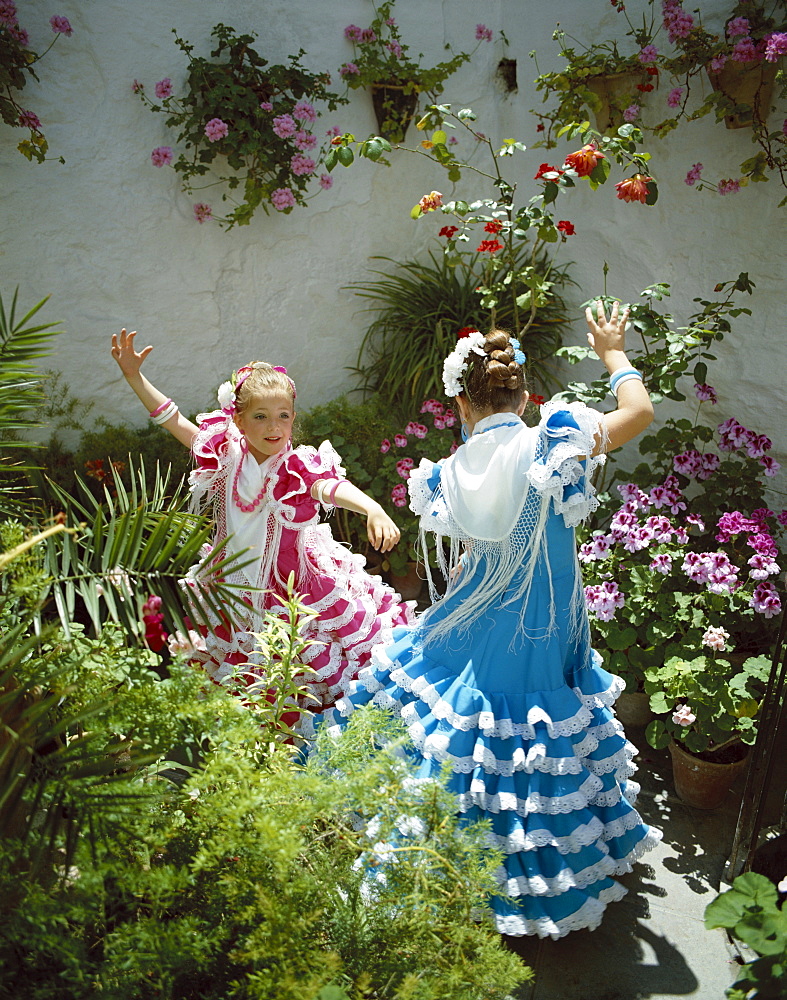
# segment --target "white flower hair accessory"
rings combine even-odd
[[[477,330],[469,330],[467,335],[459,337],[455,350],[444,359],[442,378],[446,395],[450,397],[455,397],[463,391],[461,379],[467,367],[468,358],[471,351],[483,357],[486,353],[483,348],[485,336]]]
[[[228,409],[235,404],[235,388],[232,381],[228,380],[220,385],[217,392],[217,396],[219,405],[222,410]]]

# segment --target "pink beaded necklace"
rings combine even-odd
[[[241,511],[248,513],[253,512],[263,499],[266,487],[265,482],[256,497],[249,503],[245,503],[240,497],[237,486],[243,458],[237,464],[233,478],[232,487],[232,497],[234,502]]]

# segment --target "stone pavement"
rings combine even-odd
[[[736,783],[723,806],[710,812],[685,806],[673,790],[669,752],[649,749],[642,730],[627,726],[627,735],[640,750],[636,779],[643,787],[636,806],[645,820],[663,832],[663,842],[639,861],[632,872],[619,880],[630,890],[625,899],[610,905],[598,930],[573,932],[561,940],[507,939],[508,944],[536,971],[535,981],[516,995],[516,1000],[669,1000],[676,997],[692,997],[701,1000],[724,1000],[725,989],[737,978],[734,954],[724,931],[704,929],[704,908],[726,884],[722,877],[735,832],[743,779]]]

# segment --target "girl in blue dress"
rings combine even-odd
[[[635,860],[659,841],[659,833],[645,826],[632,805],[639,787],[632,781],[634,749],[611,709],[624,683],[603,669],[599,655],[592,650],[573,529],[598,506],[590,477],[607,452],[631,439],[649,424],[654,413],[640,373],[631,367],[623,350],[627,312],[614,303],[608,320],[600,302],[595,315],[587,309],[588,340],[608,370],[618,408],[604,415],[579,403],[547,402],[538,427],[527,427],[520,418],[527,401],[519,344],[502,331],[468,334],[445,361],[443,377],[447,396],[455,398],[467,440],[452,457],[435,464],[424,459],[409,479],[411,507],[420,516],[421,532],[435,534],[448,589],[439,598],[430,579],[433,604],[414,625],[394,630],[394,643],[378,647],[348,694],[326,716],[326,723],[340,725],[354,708],[371,700],[396,711],[410,730],[419,777],[433,777],[448,763],[460,813],[467,822],[483,817],[491,821],[491,841],[505,853],[499,877],[503,894],[490,900],[500,933],[558,938],[575,929],[598,927],[606,905],[627,892],[613,877],[630,871]]]

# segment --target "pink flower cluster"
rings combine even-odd
[[[296,176],[303,176],[313,174],[316,168],[316,162],[302,153],[298,153],[292,157],[290,165],[292,172]]]
[[[703,168],[703,163],[695,163],[687,173],[685,180],[686,185],[692,186],[700,179],[700,175]]]
[[[227,136],[229,128],[226,122],[216,116],[205,125],[204,132],[210,142],[216,142]]]
[[[714,406],[717,402],[716,390],[710,385],[706,384],[694,383],[695,396],[701,401],[710,401]]]
[[[782,607],[780,598],[777,590],[773,582],[769,581],[762,581],[757,585],[750,601],[750,605],[756,612],[761,614],[768,619],[780,613]]]
[[[623,113],[623,118],[625,122],[634,122],[640,114],[640,106],[636,104],[632,104],[625,109]]]
[[[729,637],[729,633],[722,627],[708,627],[702,637],[702,643],[710,648],[720,651],[724,650],[726,645],[726,641]]]
[[[456,418],[453,412],[450,408],[446,408],[442,403],[434,399],[430,399],[423,402],[420,412],[433,414],[433,421],[435,429],[441,430],[450,428],[454,426],[456,422]]]
[[[170,78],[165,78],[155,84],[155,96],[160,99],[164,99],[168,98],[172,95],[173,91],[171,80]]]
[[[625,598],[614,581],[609,580],[599,585],[589,585],[584,588],[586,604],[589,612],[593,612],[600,621],[609,621],[613,619],[617,610],[625,605]]]
[[[405,457],[396,462],[396,473],[404,479],[408,479],[411,471],[414,466],[414,462],[412,458],[409,457]]]
[[[287,138],[294,135],[298,132],[298,127],[292,116],[288,114],[284,114],[274,118],[272,128],[273,132],[280,138]]]
[[[781,467],[779,463],[765,453],[771,449],[773,442],[765,435],[760,435],[748,430],[732,417],[718,426],[720,450],[733,451],[745,448],[749,457],[757,459],[760,465],[764,468],[766,477],[774,477]]]
[[[309,102],[305,100],[300,100],[295,105],[292,112],[293,116],[300,121],[314,123],[317,119],[317,114],[313,105]]]
[[[718,195],[726,195],[732,193],[737,193],[740,189],[740,183],[738,180],[730,178],[731,179],[723,179],[718,182]]]
[[[690,479],[707,480],[718,469],[720,462],[719,456],[712,453],[702,454],[693,448],[673,457],[673,467],[676,472]]]
[[[201,224],[212,219],[212,211],[211,206],[205,203],[195,203],[193,207],[194,215],[197,222]]]
[[[162,146],[154,149],[151,153],[151,161],[154,167],[160,167],[172,164],[173,152],[172,147],[166,146]]]
[[[694,21],[692,15],[683,10],[681,3],[676,0],[662,0],[662,6],[663,24],[667,31],[670,42],[674,43],[678,40],[688,36],[694,26]]]
[[[0,26],[5,28],[9,36],[15,40],[21,46],[26,48],[29,44],[29,36],[27,31],[19,27],[16,6],[13,0],[0,0]]]
[[[294,194],[291,189],[285,187],[274,190],[271,194],[270,199],[274,207],[278,211],[283,211],[296,205],[296,200]]]
[[[346,77],[354,75],[359,75],[360,71],[358,67],[355,63],[349,62],[342,65],[339,69],[339,73],[342,77]]]
[[[682,565],[682,569],[694,583],[705,584],[710,592],[719,594],[732,593],[741,586],[736,567],[730,560],[728,555],[721,550],[708,553],[687,552]]]
[[[692,712],[690,708],[687,704],[683,704],[677,708],[673,714],[672,719],[673,723],[686,727],[690,726],[696,721],[696,717]]]
[[[391,492],[391,496],[394,503],[397,507],[401,507],[406,506],[407,500],[407,486],[403,483],[394,486]]]
[[[733,61],[742,62],[754,61],[761,58],[762,52],[761,47],[750,37],[746,36],[738,40],[733,46],[730,57]]]
[[[669,107],[674,108],[680,105],[684,89],[681,87],[674,87],[667,96],[666,102]]]
[[[74,32],[67,17],[58,15],[53,15],[50,19],[50,25],[55,33],[69,36]]]
[[[491,42],[493,38],[493,31],[483,24],[480,23],[476,25],[475,36],[476,40]]]
[[[653,64],[656,60],[659,52],[653,44],[649,44],[644,46],[638,55],[638,60],[644,65]]]
[[[787,54],[787,33],[781,32],[774,33],[767,38],[764,56],[767,61],[771,62],[775,62],[782,56]]]

